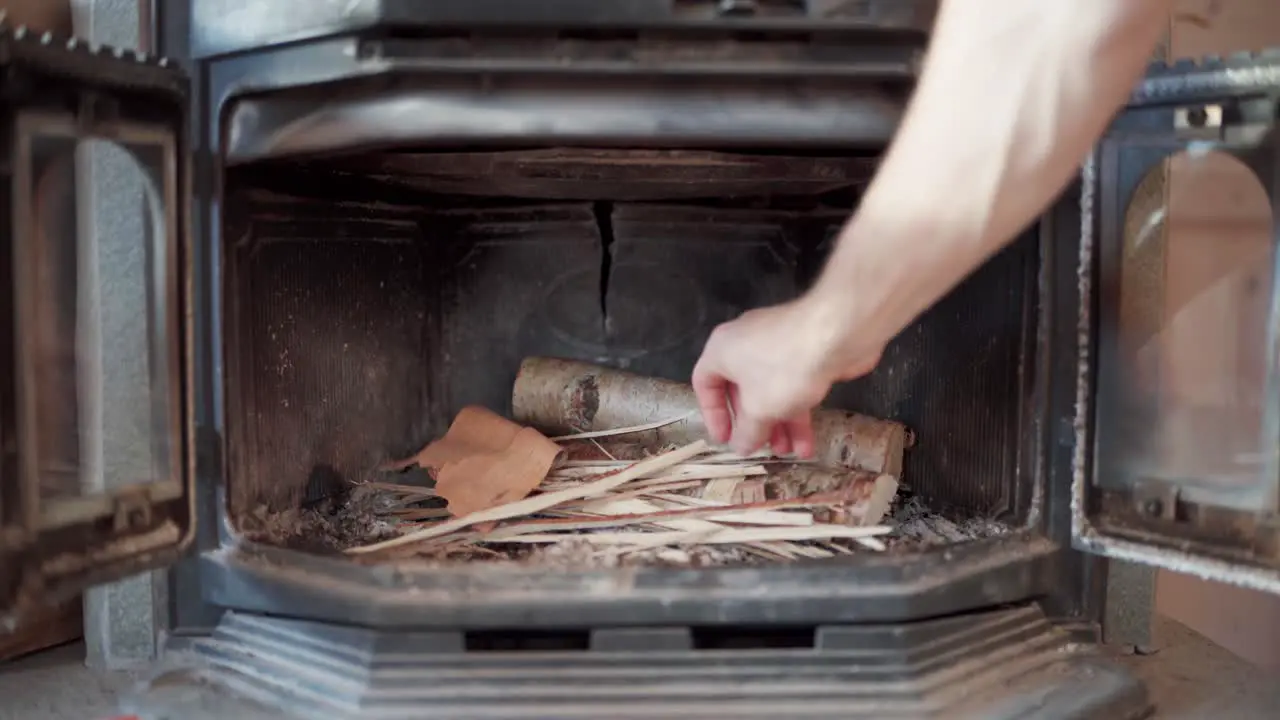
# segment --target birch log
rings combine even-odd
[[[707,437],[691,385],[638,375],[583,362],[533,356],[523,361],[513,387],[512,405],[515,421],[534,426],[551,436],[639,425],[683,416],[681,421],[626,438],[648,446],[681,445]],[[813,413],[818,463],[901,477],[903,452],[908,445],[909,431],[900,423],[833,409],[820,409]]]

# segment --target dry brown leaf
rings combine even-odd
[[[448,508],[456,517],[517,501],[527,496],[542,482],[559,452],[559,447],[531,428],[523,428],[516,433],[507,446],[498,450],[474,455],[444,464],[438,472],[436,490],[438,495],[448,501]]]
[[[415,458],[416,463],[425,468],[437,470],[449,463],[463,460],[476,455],[499,451],[511,445],[523,427],[483,407],[467,406],[458,413],[444,436],[430,443],[419,452]]]
[[[444,436],[428,444],[407,464],[416,464],[429,470],[436,479],[435,493],[447,501],[452,515],[461,516],[517,501],[529,495],[545,478],[561,448],[533,428],[525,428],[482,407],[468,406],[460,411]],[[403,461],[395,465],[407,467]]]

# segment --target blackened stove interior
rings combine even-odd
[[[398,534],[395,498],[367,487],[367,480],[427,486],[425,472],[385,473],[378,469],[389,460],[408,457],[446,430],[459,408],[475,404],[509,415],[512,383],[523,357],[568,357],[685,383],[711,329],[749,309],[793,298],[811,283],[874,167],[874,158],[735,153],[544,148],[439,154],[404,150],[264,162],[232,168],[225,177],[223,314],[226,366],[229,513],[237,528],[255,541],[329,554]],[[1028,237],[996,256],[896,338],[871,376],[835,387],[824,405],[906,423],[917,440],[906,455],[901,489],[889,519],[891,549],[901,551],[986,537],[1026,523],[1030,482],[1020,464],[1030,402],[1031,347],[1035,331],[1037,245]],[[553,558],[553,552],[518,550],[463,554],[448,561]]]

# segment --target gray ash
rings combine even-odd
[[[961,520],[953,520],[928,507],[917,497],[900,497],[885,523],[894,526],[894,532],[885,538],[892,550],[918,550],[941,545],[950,545],[1006,535],[1014,530],[1007,525],[985,518],[972,518]]]
[[[242,521],[242,530],[249,539],[266,544],[303,551],[330,554],[392,538],[419,526],[413,523],[400,524],[390,511],[402,506],[402,495],[361,484],[345,495],[327,499],[315,505],[273,514],[263,505]],[[434,565],[453,565],[461,563],[507,563],[581,569],[640,566],[682,568],[764,564],[779,562],[741,548],[721,546],[678,548],[656,548],[640,551],[594,547],[571,535],[562,542],[550,545],[446,545],[425,556],[418,556],[413,562]],[[959,519],[937,512],[904,489],[884,523],[895,527],[892,533],[881,538],[893,552],[910,552],[1006,535],[1014,530],[1006,524],[983,518]],[[834,540],[827,543],[854,555],[869,552],[850,540]]]
[[[357,486],[347,494],[326,499],[307,507],[273,513],[263,504],[242,521],[241,529],[248,539],[270,545],[309,552],[333,553],[395,537],[402,533],[395,519],[385,514],[399,503],[395,494],[364,486]]]
[[[571,570],[593,570],[626,567],[670,568],[679,569],[748,565],[766,562],[737,548],[717,546],[680,548],[668,547],[632,551],[616,547],[597,547],[587,542],[585,534],[581,536],[568,536],[564,541],[553,544],[535,546],[519,544],[491,544],[442,549],[432,555],[418,556],[402,562],[405,566],[416,568],[454,566],[461,563],[483,562],[489,565],[533,566]]]

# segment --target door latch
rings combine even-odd
[[[1221,140],[1223,136],[1224,117],[1225,113],[1223,105],[1218,104],[1208,104],[1179,107],[1174,110],[1174,128],[1177,135],[1182,138],[1210,140]]]

